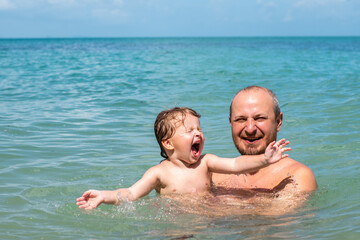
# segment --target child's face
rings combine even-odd
[[[183,125],[181,120],[177,126],[174,136],[169,139],[172,144],[174,148],[174,152],[173,157],[174,157],[184,162],[189,164],[193,164],[197,162],[201,155],[203,148],[205,139],[201,130],[199,119],[191,114],[187,114],[184,121]]]

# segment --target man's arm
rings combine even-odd
[[[293,165],[292,175],[295,180],[296,188],[301,192],[311,192],[316,190],[317,188],[317,182],[315,176],[310,168],[300,163],[297,163],[294,167]]]

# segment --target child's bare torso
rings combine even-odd
[[[209,172],[207,164],[205,162],[204,155],[200,158],[198,162],[188,167],[184,166],[179,166],[175,164],[169,160],[165,160],[158,165],[157,166],[161,172],[159,178],[159,182],[155,190],[161,194],[166,194],[179,193],[183,194],[188,193],[194,193],[199,194],[206,193],[210,192],[211,184],[211,173]]]

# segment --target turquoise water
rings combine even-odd
[[[360,38],[356,37],[340,38],[151,38],[107,39],[38,39],[0,40],[0,216],[1,239],[28,239],[124,239],[129,238],[170,239],[174,238],[215,239],[282,239],[359,239],[360,233]],[[75,204],[75,199],[88,189],[113,189],[129,186],[143,175],[144,171],[161,160],[152,128],[157,112],[175,106],[189,106],[202,114],[201,122],[206,141],[204,151],[231,158],[237,154],[232,142],[227,116],[230,102],[236,92],[247,85],[260,85],[272,89],[278,96],[284,116],[284,123],[279,135],[291,141],[291,157],[309,166],[315,173],[320,189],[301,206],[291,212],[278,216],[264,216],[250,211],[257,206],[247,205],[232,214],[219,215],[195,213],[185,210],[175,202],[160,197],[154,193],[134,203],[125,203],[120,206],[103,206],[91,212],[79,210]]]

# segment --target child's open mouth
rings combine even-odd
[[[200,143],[194,143],[191,148],[191,150],[192,154],[196,157],[200,155],[200,151],[199,153],[200,147]]]

